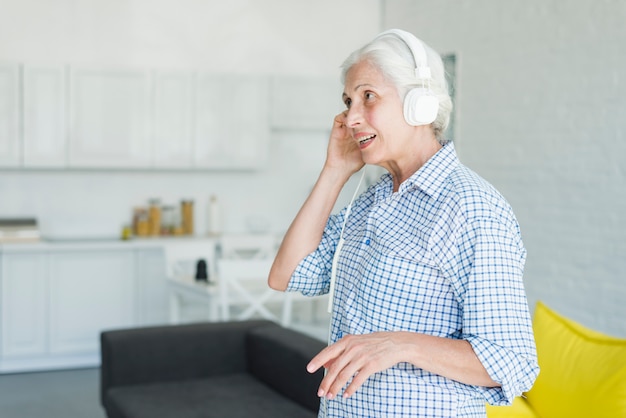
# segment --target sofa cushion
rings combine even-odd
[[[323,342],[308,336],[296,334],[290,329],[279,327],[259,327],[249,331],[246,341],[247,350],[248,370],[252,375],[272,388],[313,411],[318,411],[320,402],[317,393],[320,384],[323,378],[324,370],[319,370],[313,375],[306,370],[307,363],[327,345]]]
[[[527,401],[520,397],[515,397],[512,405],[508,406],[495,406],[487,405],[487,418],[539,418]]]
[[[112,388],[106,393],[105,406],[110,417],[123,418],[228,418],[249,417],[263,418],[290,417],[316,417],[317,413],[311,411],[288,399],[246,373],[210,377],[209,378],[130,386],[123,386]]]
[[[533,387],[527,394],[528,401],[540,416],[549,418],[604,417],[626,417],[626,340],[611,337],[589,329],[557,314],[539,302],[536,308],[533,323],[540,369],[540,373]]]

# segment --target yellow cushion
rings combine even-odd
[[[589,329],[557,314],[538,301],[534,316],[533,325],[536,342],[540,373],[533,387],[527,394],[527,400],[539,416],[546,418],[604,418],[626,417],[626,339],[614,338]]]
[[[526,400],[520,397],[516,397],[511,406],[495,406],[487,405],[487,418],[538,418],[538,416],[532,409]]]

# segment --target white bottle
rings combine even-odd
[[[219,236],[221,232],[221,221],[218,201],[216,196],[212,194],[209,201],[208,216],[208,236]]]

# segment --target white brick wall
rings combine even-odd
[[[385,27],[400,27],[412,31],[441,52],[457,54],[457,144],[462,161],[494,184],[510,201],[519,219],[528,253],[525,280],[531,308],[538,299],[590,327],[618,336],[626,337],[626,27],[626,1],[590,0],[565,1],[553,0],[474,0],[470,1],[442,0],[436,1],[390,0],[385,3]]]

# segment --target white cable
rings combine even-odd
[[[339,241],[336,248],[333,258],[331,268],[331,272],[328,307],[327,311],[332,314],[335,289],[337,267],[339,256],[343,246],[344,242],[343,236],[345,227],[349,216],[351,211],[352,205],[357,195],[365,175],[365,169],[364,167],[361,175],[360,179],[349,204],[346,209],[343,224],[341,229]]]
[[[351,211],[352,205],[357,195],[365,175],[365,168],[364,166],[360,179],[349,204],[346,209],[343,223],[340,234],[340,238],[334,254],[331,268],[331,272],[328,307],[327,311],[332,314],[336,280],[336,272],[339,255],[342,249],[344,241],[343,236],[348,217]],[[324,396],[321,401],[324,412],[324,416],[327,416],[328,401]],[[328,336],[327,341],[330,346],[331,340],[332,324],[329,324],[328,331]],[[326,375],[328,369],[324,369],[324,375]],[[332,315],[331,316],[331,322],[332,320]]]

